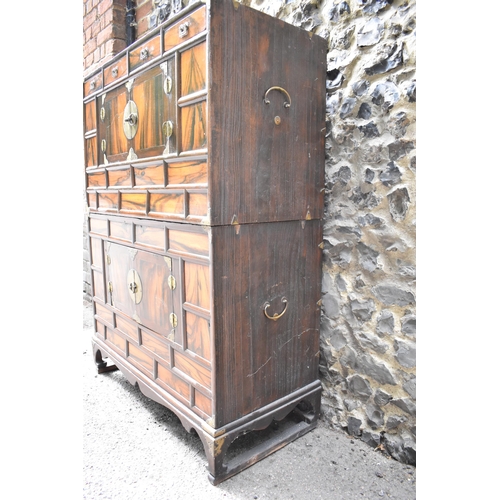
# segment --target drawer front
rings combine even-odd
[[[189,40],[206,29],[206,8],[203,6],[190,15],[185,17],[167,29],[164,34],[164,52],[172,49],[179,44]]]
[[[127,74],[127,59],[125,55],[115,62],[103,69],[104,87],[118,80]]]
[[[86,81],[84,83],[84,97],[86,97],[102,89],[103,85],[103,79],[102,72],[100,72]]]
[[[147,63],[148,63],[161,55],[160,42],[161,44],[161,37],[159,33],[158,35],[148,40],[134,49],[130,51],[129,56],[129,63],[130,71],[133,71]]]

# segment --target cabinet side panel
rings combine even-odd
[[[319,330],[321,283],[321,220],[313,220],[213,228],[214,302],[216,423],[217,428],[290,394],[318,378]],[[269,319],[266,314],[271,317],[284,313],[279,319]]]
[[[230,224],[235,216],[239,223],[278,221],[321,218],[323,206],[324,163],[326,51],[327,45],[325,40],[272,17],[236,3],[214,0],[210,16],[209,47],[209,153],[211,178],[210,201],[213,225]]]

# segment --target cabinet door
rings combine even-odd
[[[175,132],[176,112],[175,65],[173,58],[144,72],[100,96],[99,101],[99,139],[100,163],[104,164],[149,157],[176,152],[176,141]]]
[[[178,312],[175,307],[180,301],[175,298],[177,278],[172,274],[171,265],[171,259],[151,252],[141,251],[119,244],[109,243],[106,258],[106,271],[108,283],[108,303],[140,324],[166,337],[175,337],[176,329],[178,325]]]

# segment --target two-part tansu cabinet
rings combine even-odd
[[[149,397],[174,411],[188,431],[197,431],[206,452],[210,481],[216,484],[247,467],[315,427],[319,413],[321,387],[318,378],[324,164],[326,40],[231,0],[210,0],[189,5],[129,47],[84,81],[84,120],[85,172],[95,331],[92,341],[98,372],[118,368]],[[286,419],[292,421],[260,444],[229,460],[228,446],[238,437]]]

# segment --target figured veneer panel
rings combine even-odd
[[[96,332],[98,337],[104,340],[106,335],[106,326],[102,323],[98,321],[96,321]]]
[[[185,299],[186,302],[202,308],[206,310],[210,310],[210,297],[209,293],[210,289],[209,273],[209,269],[207,265],[198,264],[190,262],[184,262],[184,277]]]
[[[178,351],[174,351],[174,354],[172,362],[172,366],[190,378],[194,380],[209,390],[211,387],[211,375],[210,370],[202,366]]]
[[[106,236],[108,233],[108,222],[106,219],[102,219],[91,217],[89,223],[90,221],[90,231],[97,234],[104,235]]]
[[[103,211],[118,211],[118,193],[102,192],[97,192],[97,198],[98,210]]]
[[[102,240],[98,238],[91,237],[90,240],[91,262],[92,266],[101,271],[103,270],[102,249]]]
[[[141,214],[146,214],[147,193],[126,192],[121,194],[121,205],[120,212],[124,213]]]
[[[200,392],[196,390],[194,392],[194,405],[202,411],[207,417],[212,415],[212,403],[211,399],[204,395]]]
[[[191,193],[191,191],[188,195],[188,214],[194,216],[202,216],[207,214],[208,210],[208,202],[206,193]]]
[[[116,329],[120,331],[125,335],[132,339],[136,342],[139,342],[138,328],[137,323],[128,320],[124,318],[117,314],[115,318],[116,324]]]
[[[104,307],[96,302],[95,304],[96,310],[96,314],[102,321],[106,322],[111,325],[113,325],[113,313],[108,309]]]
[[[186,311],[185,314],[185,325],[187,341],[187,349],[193,352],[207,360],[211,360],[211,348],[209,323],[207,319],[201,317]]]
[[[164,34],[164,50],[167,51],[173,48],[180,43],[182,43],[190,39],[194,36],[202,32],[206,27],[206,8],[203,6],[188,16],[187,16],[167,29]]]
[[[132,223],[124,221],[120,221],[117,219],[113,219],[115,220],[110,221],[109,229],[110,233],[110,237],[122,240],[132,242]]]
[[[85,113],[84,131],[87,132],[96,129],[96,103],[94,99],[84,105]]]
[[[92,271],[93,279],[93,287],[94,297],[95,297],[104,302],[105,300],[104,284],[103,280],[103,276],[102,272],[96,271]]]
[[[174,374],[168,369],[158,362],[157,377],[157,381],[162,385],[172,390],[179,395],[188,403],[190,396],[190,388],[189,384]]]
[[[206,89],[206,43],[203,42],[180,53],[181,69],[180,75],[181,85],[181,95],[184,96]]]
[[[128,343],[128,360],[144,372],[151,377],[153,374],[153,359],[149,356],[142,350],[131,343]]]
[[[152,192],[150,196],[150,213],[158,214],[171,214],[184,215],[184,192],[166,192],[160,193]]]
[[[131,263],[133,254],[131,248],[115,243],[105,243],[106,255],[106,281],[112,285],[110,293],[108,295],[108,303],[131,318],[135,312],[134,303],[129,294],[127,278],[128,272],[132,267]]]
[[[158,336],[145,330],[141,331],[142,342],[142,346],[147,349],[158,357],[162,359],[165,363],[170,364],[170,348],[166,341],[162,339]]]
[[[163,131],[163,123],[167,120],[168,110],[168,106],[167,97],[164,92],[164,72],[158,65],[135,78],[133,84],[131,92],[131,97],[137,107],[138,120],[137,123],[137,133],[130,143],[139,158],[147,157],[153,154],[158,155],[162,154],[165,147],[166,137]]]
[[[104,86],[105,86],[114,82],[126,75],[127,69],[127,59],[125,55],[112,64],[103,69]]]
[[[207,184],[208,180],[207,171],[207,164],[206,160],[192,160],[194,161],[176,162],[169,162],[167,168],[167,173],[168,185],[178,185],[201,184]]]
[[[86,163],[86,167],[90,167],[97,166],[98,162],[97,147],[97,139],[95,136],[85,140],[85,149]]]
[[[165,250],[165,229],[162,227],[155,227],[144,225],[139,224],[135,224],[135,239],[136,243],[142,245],[156,249],[161,250]]]
[[[101,170],[94,172],[88,172],[87,175],[88,182],[87,183],[89,188],[105,188],[106,186],[106,175],[105,171]]]
[[[129,167],[118,169],[108,169],[108,173],[109,187],[132,187],[131,175]]]
[[[96,210],[97,210],[97,193],[93,192],[94,193],[89,193],[87,194],[88,204],[89,209]]]
[[[88,80],[84,83],[84,97],[86,97],[95,92],[101,89],[103,84],[102,72],[100,72]]]
[[[147,40],[147,41],[130,51],[129,58],[129,64],[130,72],[140,67],[149,62],[160,55],[160,43],[161,37],[158,35],[154,37]]]
[[[151,165],[134,165],[134,171],[135,185],[138,187],[149,187],[158,186],[165,187],[165,176],[164,171],[165,171],[163,162]]]
[[[209,241],[207,233],[197,233],[172,229],[169,229],[169,248],[172,250],[178,251],[183,253],[194,254],[205,256],[209,256]]]
[[[125,159],[129,151],[130,147],[123,130],[123,125],[124,111],[129,98],[128,92],[125,85],[122,85],[117,88],[105,93],[100,99],[100,106],[99,113],[100,117],[99,122],[100,137],[106,142],[99,144],[100,149],[104,146],[104,152],[109,162]]]
[[[106,342],[114,346],[115,349],[119,351],[121,355],[125,357],[126,353],[126,347],[127,341],[120,335],[114,330],[110,328],[106,328]]]
[[[142,284],[142,300],[134,305],[134,311],[136,316],[142,325],[164,336],[168,336],[170,334],[172,327],[170,320],[170,314],[175,312],[173,304],[172,292],[168,284],[168,278],[171,273],[167,262],[164,256],[149,252],[141,251],[137,251],[137,254],[132,253],[133,260],[131,260],[129,269],[132,268],[136,270]]]
[[[190,151],[203,149],[207,147],[207,108],[206,101],[184,106],[181,109],[181,151],[185,152]]]

